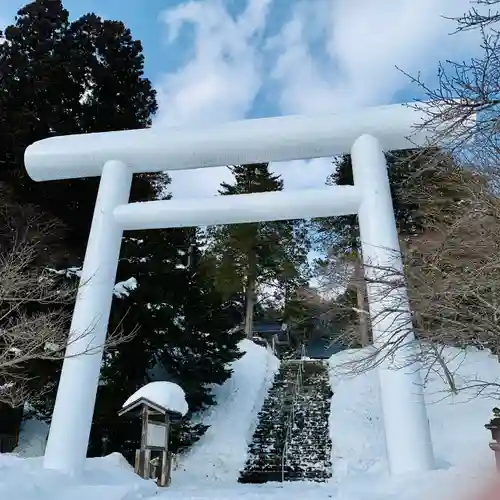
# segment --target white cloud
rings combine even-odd
[[[174,73],[166,74],[157,86],[159,93],[160,111],[156,127],[174,124],[207,123],[243,118],[248,114],[259,92],[271,92],[283,114],[329,112],[366,105],[392,102],[397,94],[408,86],[407,78],[396,69],[396,64],[413,75],[420,71],[425,77],[435,74],[438,60],[464,58],[479,46],[474,34],[448,36],[455,25],[442,16],[459,15],[468,9],[470,0],[314,0],[296,0],[278,35],[264,39],[271,0],[247,0],[246,9],[236,18],[231,16],[222,0],[204,0],[190,2],[165,12],[162,17],[168,29],[170,41],[176,41],[182,27],[189,25],[194,29],[194,56]],[[273,171],[283,174],[287,190],[322,185],[332,169],[329,158],[272,165]],[[190,197],[215,194],[221,180],[230,178],[227,169],[207,169],[173,173],[173,187],[174,196]]]
[[[194,43],[195,54],[193,58],[177,72],[166,75],[157,87],[161,106],[157,126],[183,123],[225,121],[243,116],[248,112],[254,99],[261,87],[261,58],[255,43],[261,36],[266,23],[267,10],[271,0],[251,0],[242,14],[236,19],[230,16],[221,0],[206,0],[202,2],[190,2],[171,9],[161,15],[168,29],[170,43],[178,38],[182,27],[189,24],[195,28]]]
[[[179,124],[208,123],[236,119],[246,115],[261,87],[261,56],[256,45],[264,30],[270,0],[251,0],[244,11],[235,19],[230,16],[221,0],[206,0],[202,2],[190,2],[166,11],[160,16],[167,26],[170,42],[175,42],[185,24],[194,27],[194,56],[186,65],[176,72],[166,75],[157,85],[160,110],[155,126],[160,127]],[[232,178],[227,168],[172,172],[172,190],[177,197],[208,196],[216,193],[221,182]]]
[[[271,165],[271,169],[275,174],[280,174],[285,181],[285,189],[290,190],[294,190],[314,188],[324,184],[327,176],[333,172],[332,160],[329,158],[316,158],[318,159],[292,161],[275,163]]]
[[[268,46],[276,56],[277,62],[271,77],[280,88],[280,104],[284,113],[313,113],[332,112],[343,109],[390,102],[396,93],[408,85],[407,77],[397,70],[396,65],[413,75],[421,71],[429,77],[436,69],[437,61],[462,56],[479,46],[474,41],[475,33],[448,36],[455,26],[452,21],[444,18],[463,13],[469,7],[469,0],[360,0],[320,0],[313,4],[306,0],[302,0],[296,4],[291,18],[277,36],[268,42]],[[318,33],[323,34],[323,45],[326,60],[319,61],[310,47]]]
[[[169,172],[172,182],[169,189],[176,198],[190,198],[209,197],[217,194],[220,187],[221,182],[227,182],[232,183],[233,177],[228,168],[224,167],[218,167],[214,168],[209,168]]]

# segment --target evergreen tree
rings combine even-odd
[[[155,93],[148,79],[143,76],[143,58],[141,44],[121,22],[103,20],[93,14],[88,14],[73,22],[59,0],[35,0],[19,11],[14,24],[5,30],[6,43],[0,45],[0,134],[5,140],[0,143],[0,179],[9,184],[20,203],[35,202],[41,207],[41,216],[61,218],[68,230],[59,238],[71,257],[52,256],[50,267],[58,268],[81,264],[92,217],[99,179],[82,179],[35,183],[26,175],[23,162],[24,149],[35,141],[54,135],[121,130],[148,127],[157,108]],[[227,333],[234,324],[234,316],[203,267],[196,244],[192,254],[195,264],[187,268],[181,265],[185,253],[196,240],[193,230],[164,230],[125,233],[117,280],[136,278],[138,285],[127,297],[115,298],[108,330],[122,329],[125,336],[138,331],[130,342],[118,346],[105,357],[92,434],[90,453],[97,454],[107,451],[129,451],[137,446],[136,436],[127,437],[134,424],[119,421],[116,414],[126,398],[153,376],[178,382],[186,391],[192,413],[214,403],[210,386],[223,382],[230,374],[228,363],[241,356],[236,346],[241,337]],[[156,200],[168,182],[167,175],[135,175],[130,201]],[[53,390],[32,402],[42,414],[50,418],[57,384],[58,366],[53,366],[53,378],[44,382]],[[176,434],[177,446],[189,444],[203,432],[204,427],[187,424]]]
[[[28,176],[24,167],[24,150],[33,142],[55,135],[131,129],[148,127],[157,108],[156,95],[148,79],[143,77],[143,58],[141,42],[133,39],[130,31],[119,21],[104,21],[93,14],[88,14],[73,22],[69,22],[69,14],[59,0],[37,0],[28,4],[19,11],[14,24],[5,30],[6,43],[0,45],[0,134],[4,139],[0,145],[1,170],[0,177],[13,186],[20,200],[33,202],[62,221],[68,226],[67,242],[83,254],[91,221],[99,179],[80,179],[35,183]],[[152,193],[151,182],[162,182],[161,175],[135,176],[132,192],[132,199],[151,199]]]
[[[432,190],[437,203],[441,203],[443,210],[447,210],[462,196],[455,183],[451,181],[455,167],[449,155],[434,148],[424,150],[404,150],[386,153],[389,180],[397,228],[401,238],[407,239],[423,231],[428,215],[425,209],[424,203],[428,203],[430,190]],[[324,242],[327,247],[334,248],[339,253],[346,256],[358,251],[360,245],[359,236],[359,229],[356,215],[348,215],[321,219],[317,220],[317,228],[320,233],[320,242]],[[354,185],[350,155],[344,155],[336,164],[335,171],[327,179],[327,185]]]
[[[433,148],[424,150],[405,150],[386,153],[389,179],[397,228],[402,243],[404,244],[423,232],[429,222],[430,212],[426,206],[430,199],[441,205],[441,217],[445,217],[448,210],[452,210],[463,194],[453,178],[457,168],[448,154]],[[327,257],[316,261],[316,271],[321,276],[330,276],[335,268],[347,265],[354,269],[350,285],[356,290],[356,294],[344,294],[341,299],[345,305],[347,297],[354,301],[350,306],[358,310],[359,334],[361,345],[367,345],[369,341],[369,332],[361,251],[357,215],[348,215],[315,220],[317,234],[316,241]],[[350,155],[343,155],[337,163],[335,171],[327,179],[327,185],[354,185]]]
[[[228,298],[237,294],[244,295],[245,311],[245,333],[251,337],[254,311],[258,288],[264,285],[277,285],[281,295],[279,299],[286,304],[296,288],[303,284],[307,265],[307,257],[309,246],[307,225],[300,221],[275,221],[255,223],[217,226],[209,229],[210,245],[209,253],[215,258],[217,268],[216,277],[217,286]],[[235,180],[234,184],[222,183],[219,193],[223,195],[233,195],[283,190],[283,182],[280,177],[269,172],[267,163],[231,167]],[[284,308],[283,314],[287,316]]]
[[[131,458],[140,441],[140,426],[117,417],[117,410],[132,393],[146,383],[155,380],[167,380],[177,383],[185,390],[191,415],[215,403],[211,389],[213,385],[222,383],[231,375],[227,365],[241,356],[238,346],[242,334],[228,332],[235,326],[228,304],[224,302],[203,267],[193,230],[159,230],[139,232],[126,237],[130,254],[124,253],[119,272],[119,281],[136,277],[138,286],[126,300],[116,298],[113,312],[116,324],[127,313],[126,322],[139,328],[137,335],[129,342],[120,346],[106,357],[99,390],[92,434],[90,454],[97,455],[111,451],[119,451]],[[187,420],[181,425],[174,426],[171,438],[171,450],[177,451],[190,445],[204,433],[207,427],[201,424],[194,424]],[[195,257],[190,266],[186,266],[185,254],[191,244],[194,248]],[[163,242],[164,251],[158,252],[159,240]]]

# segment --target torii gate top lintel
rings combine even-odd
[[[312,116],[287,116],[244,120],[201,127],[167,127],[50,137],[32,144],[25,152],[25,163],[28,174],[34,181],[42,181],[99,176],[107,160],[120,160],[135,173],[188,169],[219,166],[328,157],[349,153],[354,141],[363,134],[374,134],[384,150],[399,150],[426,145],[429,138],[426,132],[415,127],[425,118],[427,103],[416,105],[399,104],[364,108],[347,111],[341,113]]]

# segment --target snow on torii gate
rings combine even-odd
[[[102,346],[105,342],[123,230],[198,226],[358,214],[364,262],[402,269],[384,151],[404,149],[428,144],[427,134],[421,130],[416,132],[415,125],[425,118],[425,110],[403,105],[391,105],[363,109],[340,114],[311,117],[293,116],[248,120],[193,129],[179,127],[111,132],[47,138],[28,147],[25,154],[26,169],[34,181],[42,181],[97,176],[101,177],[71,328],[44,459],[44,467],[70,473],[79,473],[83,469],[94,408],[102,356]],[[351,152],[355,186],[337,186],[291,192],[274,192],[204,198],[128,203],[133,173],[137,173],[327,157]],[[416,365],[403,370],[390,370],[386,362],[378,368],[389,464],[392,474],[434,468],[434,459],[420,376]],[[389,290],[384,301],[373,297],[381,291],[368,284],[369,309],[373,322],[374,343],[380,345],[403,324],[412,325],[407,298],[403,295],[404,318],[401,313],[401,296]],[[378,314],[397,299],[399,312],[385,314],[382,320]],[[90,342],[93,354],[77,355],[88,350]],[[406,340],[414,340],[411,333]]]

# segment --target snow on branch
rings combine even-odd
[[[123,298],[129,296],[130,292],[134,290],[138,287],[138,283],[136,278],[132,277],[127,280],[116,283],[113,290],[114,295],[119,298]]]
[[[129,296],[130,292],[134,290],[138,287],[138,283],[136,278],[132,277],[124,281],[121,281],[115,284],[113,291],[114,295],[119,298],[123,298]],[[82,268],[74,266],[64,269],[58,270],[51,268],[47,268],[47,271],[56,275],[62,276],[66,278],[81,278]]]

